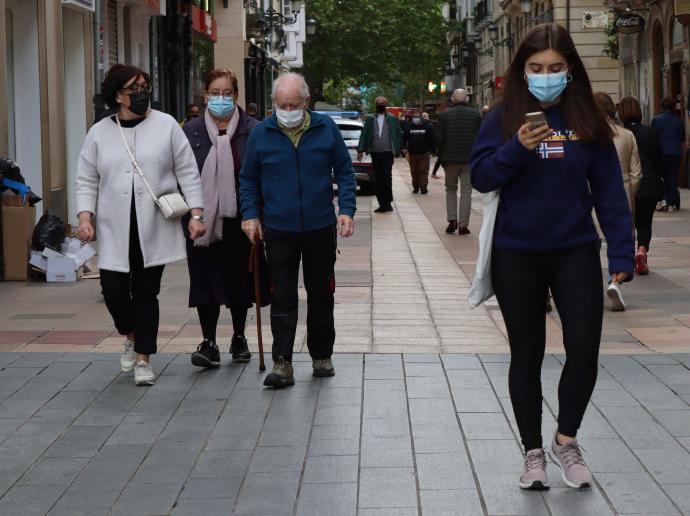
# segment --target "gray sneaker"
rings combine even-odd
[[[571,441],[564,445],[559,445],[554,436],[554,440],[548,450],[549,455],[551,459],[561,470],[561,475],[562,479],[567,486],[577,489],[583,489],[592,487],[593,481],[591,472],[584,460],[579,446],[576,440]]]
[[[156,377],[150,364],[144,361],[138,361],[134,369],[134,375],[135,385],[140,386],[149,386],[154,385]]]
[[[280,355],[274,363],[272,371],[264,380],[263,385],[268,387],[281,388],[295,385],[294,374],[294,369],[291,363],[287,361]]]
[[[548,479],[546,473],[546,455],[543,448],[528,451],[524,458],[524,471],[519,480],[519,488],[529,490],[544,490],[549,489]]]
[[[134,350],[135,342],[131,340],[126,339],[120,359],[121,371],[124,373],[128,373],[134,370],[137,359],[137,355]]]
[[[313,360],[313,376],[318,377],[331,377],[335,375],[334,367],[330,358],[322,360]]]

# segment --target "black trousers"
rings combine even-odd
[[[662,159],[663,161],[663,177],[665,185],[665,200],[668,206],[674,206],[679,209],[680,203],[680,193],[678,188],[678,184],[680,169],[681,155],[668,155],[664,154]]]
[[[138,233],[138,229],[134,204],[132,204],[130,223],[129,256],[130,272],[126,273],[100,269],[100,280],[102,291],[107,308],[113,319],[116,329],[122,336],[134,331],[135,337],[135,352],[141,354],[155,354],[157,350],[157,336],[159,324],[159,309],[158,298],[164,266],[145,268]]]
[[[334,308],[335,277],[334,268],[336,259],[337,237],[335,225],[318,230],[298,233],[277,231],[269,229],[265,231],[265,240],[268,264],[272,285],[271,326],[273,337],[272,355],[275,361],[279,355],[291,362],[292,358],[298,317],[298,280],[300,261],[302,261],[304,283],[307,294],[307,345],[312,359],[325,359],[331,357],[335,341]]]
[[[511,352],[511,362],[509,372],[509,389],[514,412],[522,441],[526,451],[542,447],[541,423],[542,405],[541,370],[545,349],[545,303],[550,289],[561,319],[566,357],[558,389],[559,408],[558,431],[567,436],[576,436],[596,382],[598,365],[598,357],[603,317],[603,284],[598,243],[592,243],[564,251],[539,253],[492,249],[492,280],[495,292],[507,329]]]
[[[376,196],[380,207],[385,208],[390,208],[393,202],[392,183],[392,169],[394,161],[394,156],[392,152],[372,152],[371,154],[376,183]]]
[[[643,246],[649,251],[652,235],[652,222],[657,202],[653,200],[643,200],[635,199],[635,226],[637,234],[638,246]]]

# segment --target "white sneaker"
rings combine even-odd
[[[607,294],[610,299],[612,303],[612,311],[626,311],[626,305],[624,301],[619,287],[617,283],[611,282],[607,290]]]
[[[134,375],[135,385],[140,386],[149,386],[155,384],[155,375],[149,363],[142,361],[138,361],[134,370]]]
[[[127,373],[131,372],[134,368],[136,363],[136,354],[134,350],[135,342],[127,339],[124,344],[124,349],[121,355],[120,360],[121,370],[123,373]]]

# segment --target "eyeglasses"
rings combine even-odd
[[[209,96],[216,97],[220,96],[222,95],[225,99],[229,99],[234,97],[234,92],[231,90],[225,90],[221,92],[222,91],[216,90],[212,90],[208,92]]]
[[[137,84],[136,83],[129,86],[125,87],[120,90],[120,93],[127,95],[142,93],[150,93],[151,91],[150,86]]]

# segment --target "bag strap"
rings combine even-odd
[[[160,206],[159,201],[152,189],[145,176],[143,171],[140,166],[138,162],[135,158],[126,140],[119,118],[116,113],[115,117],[123,142],[133,166],[142,179],[154,202],[158,206]]]

